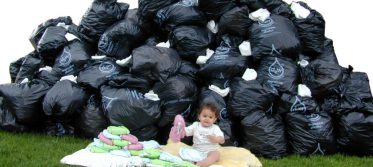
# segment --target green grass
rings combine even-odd
[[[92,141],[71,137],[54,137],[40,134],[28,133],[11,133],[0,131],[0,166],[12,167],[19,166],[26,167],[41,166],[63,166],[59,162],[63,157],[87,146]],[[347,156],[339,154],[328,156],[305,156],[291,155],[279,160],[272,160],[261,158],[260,159],[264,167],[373,167],[373,157],[363,157]]]
[[[40,134],[22,133],[11,133],[0,131],[0,166],[8,167],[23,166],[21,167],[46,166],[63,166],[59,162],[63,157],[87,146],[91,141],[77,138],[69,137],[54,137]]]
[[[264,167],[373,167],[373,157],[363,157],[349,156],[340,154],[336,154],[334,155],[323,156],[319,155],[307,156],[291,155],[279,160],[272,160],[261,158],[260,159]]]

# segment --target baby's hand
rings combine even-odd
[[[210,142],[215,143],[222,143],[222,140],[224,144],[224,138],[217,136],[211,135],[207,135],[207,139],[208,138]]]

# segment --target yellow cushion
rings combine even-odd
[[[243,148],[237,147],[221,147],[219,148],[220,156],[220,160],[213,165],[221,165],[225,167],[262,167],[262,165],[258,158],[248,150]],[[167,145],[163,146],[162,145],[162,150],[178,156],[179,149],[182,147],[191,147],[181,142],[175,143],[169,140]]]

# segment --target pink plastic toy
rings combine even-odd
[[[186,134],[185,129],[185,122],[182,116],[180,115],[176,115],[173,123],[173,127],[172,127],[170,132],[169,137],[171,140],[172,141],[176,143],[176,142],[180,142],[181,139],[185,137]]]

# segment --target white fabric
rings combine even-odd
[[[138,142],[143,145],[143,149],[145,150],[146,149],[159,149],[160,147],[160,145],[157,141],[153,140],[148,140],[150,141],[146,141]]]
[[[251,45],[249,41],[244,41],[239,45],[239,49],[242,56],[251,56],[252,54],[251,49]]]
[[[214,85],[211,85],[210,84],[209,89],[217,93],[223,97],[227,96],[230,90],[230,88],[228,87],[224,89],[220,89],[220,88]]]
[[[203,153],[195,149],[191,148],[185,148],[183,147],[179,149],[179,155],[183,160],[193,162],[198,162],[203,160],[207,158],[207,154],[205,153]]]
[[[311,92],[310,90],[306,85],[300,84],[298,86],[298,95],[302,97],[313,97],[311,96]]]
[[[208,152],[217,150],[219,148],[219,144],[215,143],[211,143],[207,137],[207,135],[221,136],[224,137],[224,135],[223,133],[217,125],[213,124],[212,126],[208,127],[204,127],[198,122],[194,122],[193,124],[185,128],[186,134],[186,136],[193,136],[193,148],[203,153],[208,153]]]
[[[121,137],[118,135],[114,135],[110,133],[107,129],[104,129],[102,133],[103,133],[103,134],[106,138],[111,139],[121,140]]]
[[[71,81],[72,82],[77,83],[77,76],[72,75],[69,75],[61,77],[60,81],[67,80]]]
[[[305,67],[310,63],[306,60],[302,60],[298,62],[299,65],[304,68]]]
[[[154,101],[159,101],[160,99],[157,94],[155,94],[153,90],[151,90],[147,93],[145,93],[144,97],[147,99]]]
[[[244,73],[242,77],[243,79],[247,81],[254,80],[257,78],[257,72],[253,69],[247,68]]]
[[[290,7],[294,14],[297,19],[303,19],[307,18],[310,14],[310,11],[302,6],[298,3],[296,2],[292,2],[290,6]]]
[[[116,62],[119,66],[124,67],[126,67],[128,63],[129,63],[131,58],[132,58],[132,55],[130,55],[130,56],[124,59],[120,60],[116,60]]]
[[[29,81],[29,79],[28,78],[24,78],[21,82],[20,84],[28,83]]]
[[[104,167],[121,166],[125,166],[128,162],[129,158],[113,155],[109,153],[93,153],[91,152],[87,149],[82,149],[70,155],[65,156],[65,157],[60,160],[60,163],[68,165],[84,166],[95,167]]]
[[[171,162],[179,162],[183,160],[179,157],[174,155],[173,155],[170,153],[163,151],[162,151],[159,158],[161,160]]]
[[[91,59],[98,60],[103,59],[107,56],[92,56]]]
[[[53,69],[49,66],[45,66],[45,67],[39,69],[39,72],[45,70],[43,71],[51,72],[52,70]]]
[[[170,48],[170,43],[168,40],[167,42],[163,42],[159,43],[155,46],[160,47]]]
[[[209,49],[206,50],[206,55],[204,56],[199,56],[196,61],[196,64],[201,64],[199,65],[204,64],[209,60],[207,59],[210,59],[214,53],[214,51]]]
[[[210,20],[207,24],[207,28],[213,33],[216,34],[218,31],[218,26],[215,22],[214,20]]]
[[[270,16],[270,12],[266,9],[263,8],[259,9],[249,14],[249,18],[254,21],[259,21],[263,22]]]

